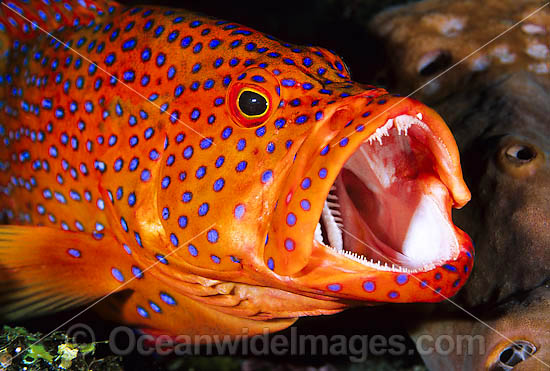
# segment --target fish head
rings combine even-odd
[[[532,72],[519,70],[513,73],[503,74],[497,79],[486,80],[481,95],[468,90],[457,92],[444,104],[438,106],[453,127],[455,135],[463,154],[462,163],[466,180],[474,196],[468,205],[454,214],[454,220],[471,235],[477,244],[477,269],[460,295],[462,300],[469,306],[485,305],[506,300],[519,292],[526,292],[536,287],[548,277],[550,256],[547,248],[550,238],[547,216],[550,204],[545,191],[550,185],[549,142],[549,109],[545,103],[549,98],[548,79],[541,78]],[[514,261],[514,268],[510,269],[510,261]],[[456,107],[462,108],[458,113]]]
[[[443,312],[432,307],[430,311],[426,312],[422,321],[414,323],[409,330],[414,342],[416,343],[426,367],[433,370],[443,369],[452,371],[469,369],[476,370],[543,370],[548,368],[550,342],[550,320],[547,314],[550,294],[550,286],[546,283],[531,291],[506,302],[496,304],[485,310],[475,319],[461,313]],[[453,346],[454,352],[437,351],[440,340],[445,338]]]
[[[385,90],[353,82],[342,60],[323,48],[291,46],[243,27],[228,30],[213,47],[203,49],[200,61],[186,55],[180,63],[192,66],[200,63],[201,75],[190,75],[183,85],[200,90],[200,94],[183,94],[171,104],[186,109],[181,115],[188,128],[175,121],[167,130],[167,147],[158,180],[157,207],[162,227],[176,251],[173,255],[215,279],[218,273],[243,270],[257,282],[308,295],[326,293],[332,297],[374,301],[437,301],[456,292],[471,271],[473,250],[469,238],[453,225],[450,215],[452,207],[462,207],[471,196],[462,179],[457,148],[451,133],[437,114],[417,101],[389,95]],[[247,41],[231,41],[232,35],[247,35]],[[340,237],[334,237],[336,229],[341,229]],[[216,44],[225,44],[223,51]],[[435,288],[428,289],[433,280]]]

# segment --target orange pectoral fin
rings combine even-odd
[[[154,276],[154,268],[150,271],[146,271],[140,279],[132,282],[132,291],[118,294],[99,304],[98,308],[101,314],[105,317],[126,323],[141,330],[154,338],[163,337],[169,337],[176,343],[209,343],[224,339],[234,339],[277,331],[287,328],[295,322],[297,318],[288,316],[283,318],[260,318],[254,319],[243,317],[241,312],[233,313],[223,310],[228,308],[204,303],[199,297],[192,298],[176,290],[177,282],[172,282],[172,286]],[[224,305],[229,306],[238,304],[224,301]]]
[[[87,234],[45,227],[27,226],[0,226],[0,317],[11,320],[50,313],[86,304],[121,289],[122,283],[117,280],[125,274],[110,264],[120,264],[130,258],[111,236],[106,235],[99,239]]]

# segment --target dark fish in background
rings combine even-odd
[[[405,94],[431,82],[414,96],[434,105],[450,125],[461,151],[465,178],[472,192],[472,203],[454,214],[459,225],[471,235],[476,243],[476,267],[469,282],[456,298],[458,302],[500,332],[505,338],[452,307],[442,314],[442,306],[437,306],[438,318],[420,320],[411,325],[413,335],[484,335],[486,353],[437,355],[423,355],[430,369],[461,370],[465,369],[518,370],[543,370],[550,364],[550,292],[548,282],[550,275],[550,45],[550,8],[545,1],[488,1],[425,1],[392,9],[379,14],[370,24],[370,29],[379,36],[387,47],[388,73],[391,88]],[[527,19],[480,50],[476,50],[526,17]],[[467,56],[466,60],[434,80],[430,81]]]

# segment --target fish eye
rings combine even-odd
[[[497,157],[497,163],[500,169],[509,174],[517,178],[521,178],[531,176],[535,174],[538,168],[544,164],[545,160],[544,152],[539,149],[536,145],[518,138],[507,138],[501,145]]]
[[[537,152],[532,148],[526,145],[514,144],[507,148],[505,152],[508,159],[515,162],[522,163],[526,163],[531,161],[536,158]]]
[[[245,82],[238,82],[230,88],[228,95],[228,108],[235,123],[244,128],[252,128],[257,127],[265,123],[269,118],[273,112],[274,107],[277,106],[273,102],[273,92],[269,90],[271,86],[266,84],[266,86],[259,86],[258,84]]]
[[[226,93],[226,108],[233,122],[240,127],[245,128],[256,128],[266,123],[273,115],[281,100],[280,91],[280,85],[278,79],[272,74],[262,68],[256,67],[252,67],[243,72],[236,81],[231,82]]]
[[[238,106],[240,113],[247,118],[259,118],[263,116],[268,111],[269,107],[269,102],[266,96],[263,94],[250,88],[245,88],[241,90],[238,96]]]

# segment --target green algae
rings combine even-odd
[[[80,370],[109,371],[122,370],[120,363],[120,357],[114,356],[109,356],[102,358],[94,357],[98,343],[73,343],[65,333],[57,331],[44,335],[38,332],[28,332],[25,328],[4,326],[0,332],[0,371],[23,370],[29,371],[40,370]]]

